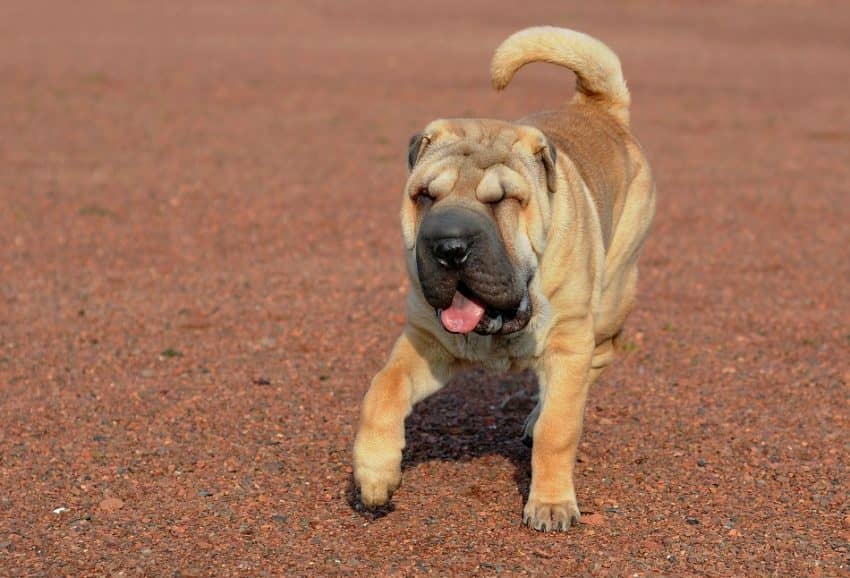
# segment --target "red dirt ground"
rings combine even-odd
[[[0,457],[0,574],[9,576],[554,575],[847,576],[850,560],[850,323],[850,77],[849,4],[804,2],[674,3],[533,3],[443,2],[371,2],[5,3],[0,9]],[[487,76],[491,50],[515,28],[544,22],[596,34],[620,53],[634,97],[633,124],[658,174],[659,204],[656,226],[643,258],[641,298],[628,326],[628,352],[591,392],[576,485],[586,522],[565,535],[541,535],[519,525],[529,478],[529,453],[520,443],[521,422],[532,406],[530,377],[469,374],[416,408],[410,422],[403,485],[394,498],[394,512],[376,519],[359,512],[350,489],[350,452],[360,399],[403,323],[404,274],[397,216],[408,136],[434,117],[466,115],[513,118],[558,104],[572,91],[569,73],[543,64],[523,71],[504,95],[492,93]]]

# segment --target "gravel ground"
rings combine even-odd
[[[850,49],[847,2],[599,3],[427,2],[134,2],[40,3],[19,1],[0,6],[0,497],[0,574],[11,576],[547,575],[634,576],[848,576],[850,564],[850,226]],[[529,452],[519,443],[522,420],[533,405],[531,377],[468,373],[416,409],[410,421],[404,480],[391,512],[375,518],[358,509],[351,487],[350,451],[360,398],[403,323],[404,272],[397,215],[408,136],[434,117],[468,115],[511,118],[556,105],[572,91],[570,74],[542,64],[523,71],[505,95],[494,94],[487,79],[491,50],[515,28],[543,23],[569,26],[599,36],[620,53],[633,94],[633,125],[657,171],[660,209],[643,260],[640,303],[627,325],[627,352],[591,391],[576,483],[585,522],[565,535],[541,535],[519,525],[529,481]]]

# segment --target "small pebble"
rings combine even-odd
[[[99,504],[99,508],[105,512],[110,513],[120,510],[124,506],[124,502],[120,499],[112,497],[102,500]]]
[[[600,526],[605,523],[605,519],[603,515],[599,513],[592,513],[586,514],[581,516],[581,523],[586,525],[593,526]]]

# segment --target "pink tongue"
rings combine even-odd
[[[464,334],[472,332],[481,320],[485,311],[484,307],[456,291],[454,295],[453,300],[449,308],[443,310],[440,316],[441,322],[446,330],[455,333],[462,333]]]

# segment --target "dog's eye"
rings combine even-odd
[[[429,191],[428,187],[424,186],[418,189],[414,197],[414,200],[418,206],[429,206],[433,203],[434,199],[433,195]]]

